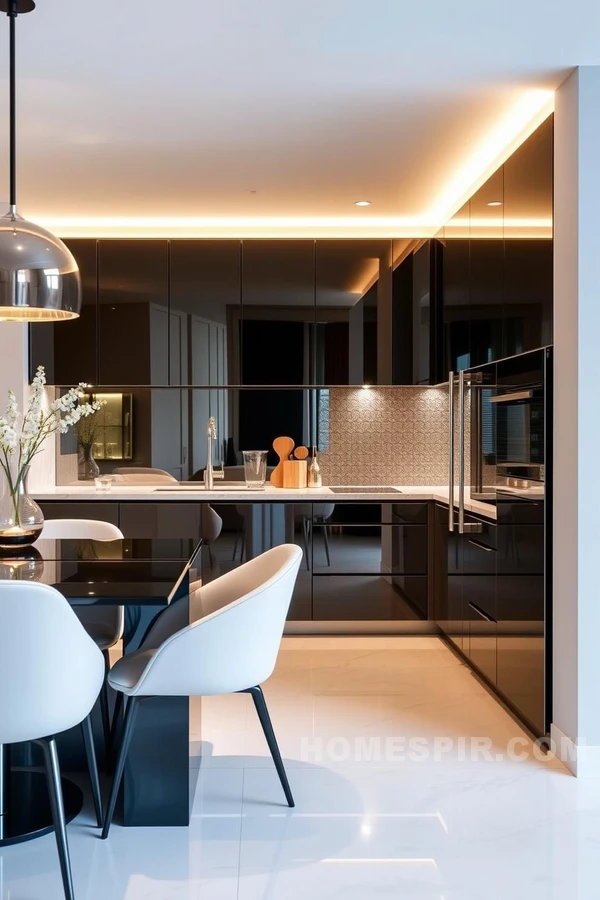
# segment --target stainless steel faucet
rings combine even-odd
[[[204,474],[205,488],[207,490],[212,490],[214,486],[213,457],[213,443],[217,437],[216,421],[214,417],[211,416],[208,421],[207,434],[207,463]]]

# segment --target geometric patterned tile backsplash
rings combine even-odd
[[[331,388],[329,392],[329,432],[328,449],[320,454],[323,483],[327,485],[419,485],[445,485],[448,479],[448,387],[392,387],[374,386],[366,390],[359,387]]]

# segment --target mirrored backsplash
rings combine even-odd
[[[115,390],[101,389],[102,398],[110,401],[99,415],[92,439],[92,451],[101,474],[126,466],[164,469],[179,480],[201,480],[207,459],[207,422],[211,415],[218,421],[215,460],[227,466],[240,465],[243,450],[269,449],[269,465],[278,462],[271,445],[277,436],[289,436],[297,444],[318,449],[324,485],[442,485],[447,483],[448,461],[448,387],[410,386],[303,388],[158,388]],[[57,484],[71,484],[78,479],[78,459],[84,451],[75,433],[58,438]],[[127,456],[118,451],[127,446]],[[89,452],[90,436],[85,434]]]

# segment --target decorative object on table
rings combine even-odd
[[[65,433],[82,418],[90,415],[100,409],[99,404],[79,403],[79,397],[87,385],[81,384],[50,403],[46,404],[45,389],[46,380],[43,366],[39,367],[32,385],[28,406],[19,426],[20,415],[14,391],[9,391],[5,415],[0,417],[0,466],[4,476],[2,495],[0,499],[0,547],[12,547],[32,544],[40,534],[44,521],[40,507],[27,493],[27,477],[32,460],[39,453],[46,438],[58,432]]]
[[[308,468],[307,481],[307,486],[310,488],[318,488],[322,487],[322,479],[320,467],[318,462],[317,447],[313,445],[312,457]]]
[[[96,398],[95,402],[99,407],[97,411],[80,419],[77,424],[76,430],[78,449],[78,480],[88,481],[93,480],[100,475],[100,469],[94,458],[94,448],[101,425],[101,408],[106,405],[106,400]]]
[[[265,486],[267,466],[267,459],[268,451],[259,450],[257,451],[243,451],[245,480],[247,489],[258,490],[264,490]]]
[[[273,443],[273,448],[279,457],[279,462],[273,471],[270,480],[274,487],[283,487],[283,462],[289,459],[294,449],[295,444],[294,440],[288,437],[277,437]]]
[[[34,547],[4,549],[0,555],[0,580],[41,581],[44,573],[44,560],[39,551]]]
[[[96,492],[102,493],[106,493],[110,492],[113,482],[113,475],[99,475],[94,478],[95,488]]]
[[[61,240],[36,224],[26,221],[17,214],[16,199],[16,94],[15,33],[17,15],[32,11],[35,7],[33,0],[0,0],[0,10],[6,12],[9,20],[9,212],[0,219],[0,321],[60,321],[79,317],[81,305],[81,286],[78,268],[72,253]]]
[[[292,459],[283,461],[283,488],[296,489],[306,488],[307,484],[307,460]]]
[[[295,459],[300,460],[305,460],[308,458],[309,454],[308,448],[304,446],[300,446],[295,449],[294,454]]]

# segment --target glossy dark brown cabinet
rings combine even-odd
[[[103,385],[167,385],[169,381],[169,289],[168,284],[169,246],[167,241],[102,240],[98,248],[98,382]]]
[[[45,367],[48,384],[75,385],[83,381],[92,384],[98,384],[97,347],[97,250],[98,242],[94,239],[77,239],[66,241],[76,260],[80,271],[82,290],[82,308],[79,318],[55,325],[50,322],[30,325],[30,360],[31,378],[40,364]]]

